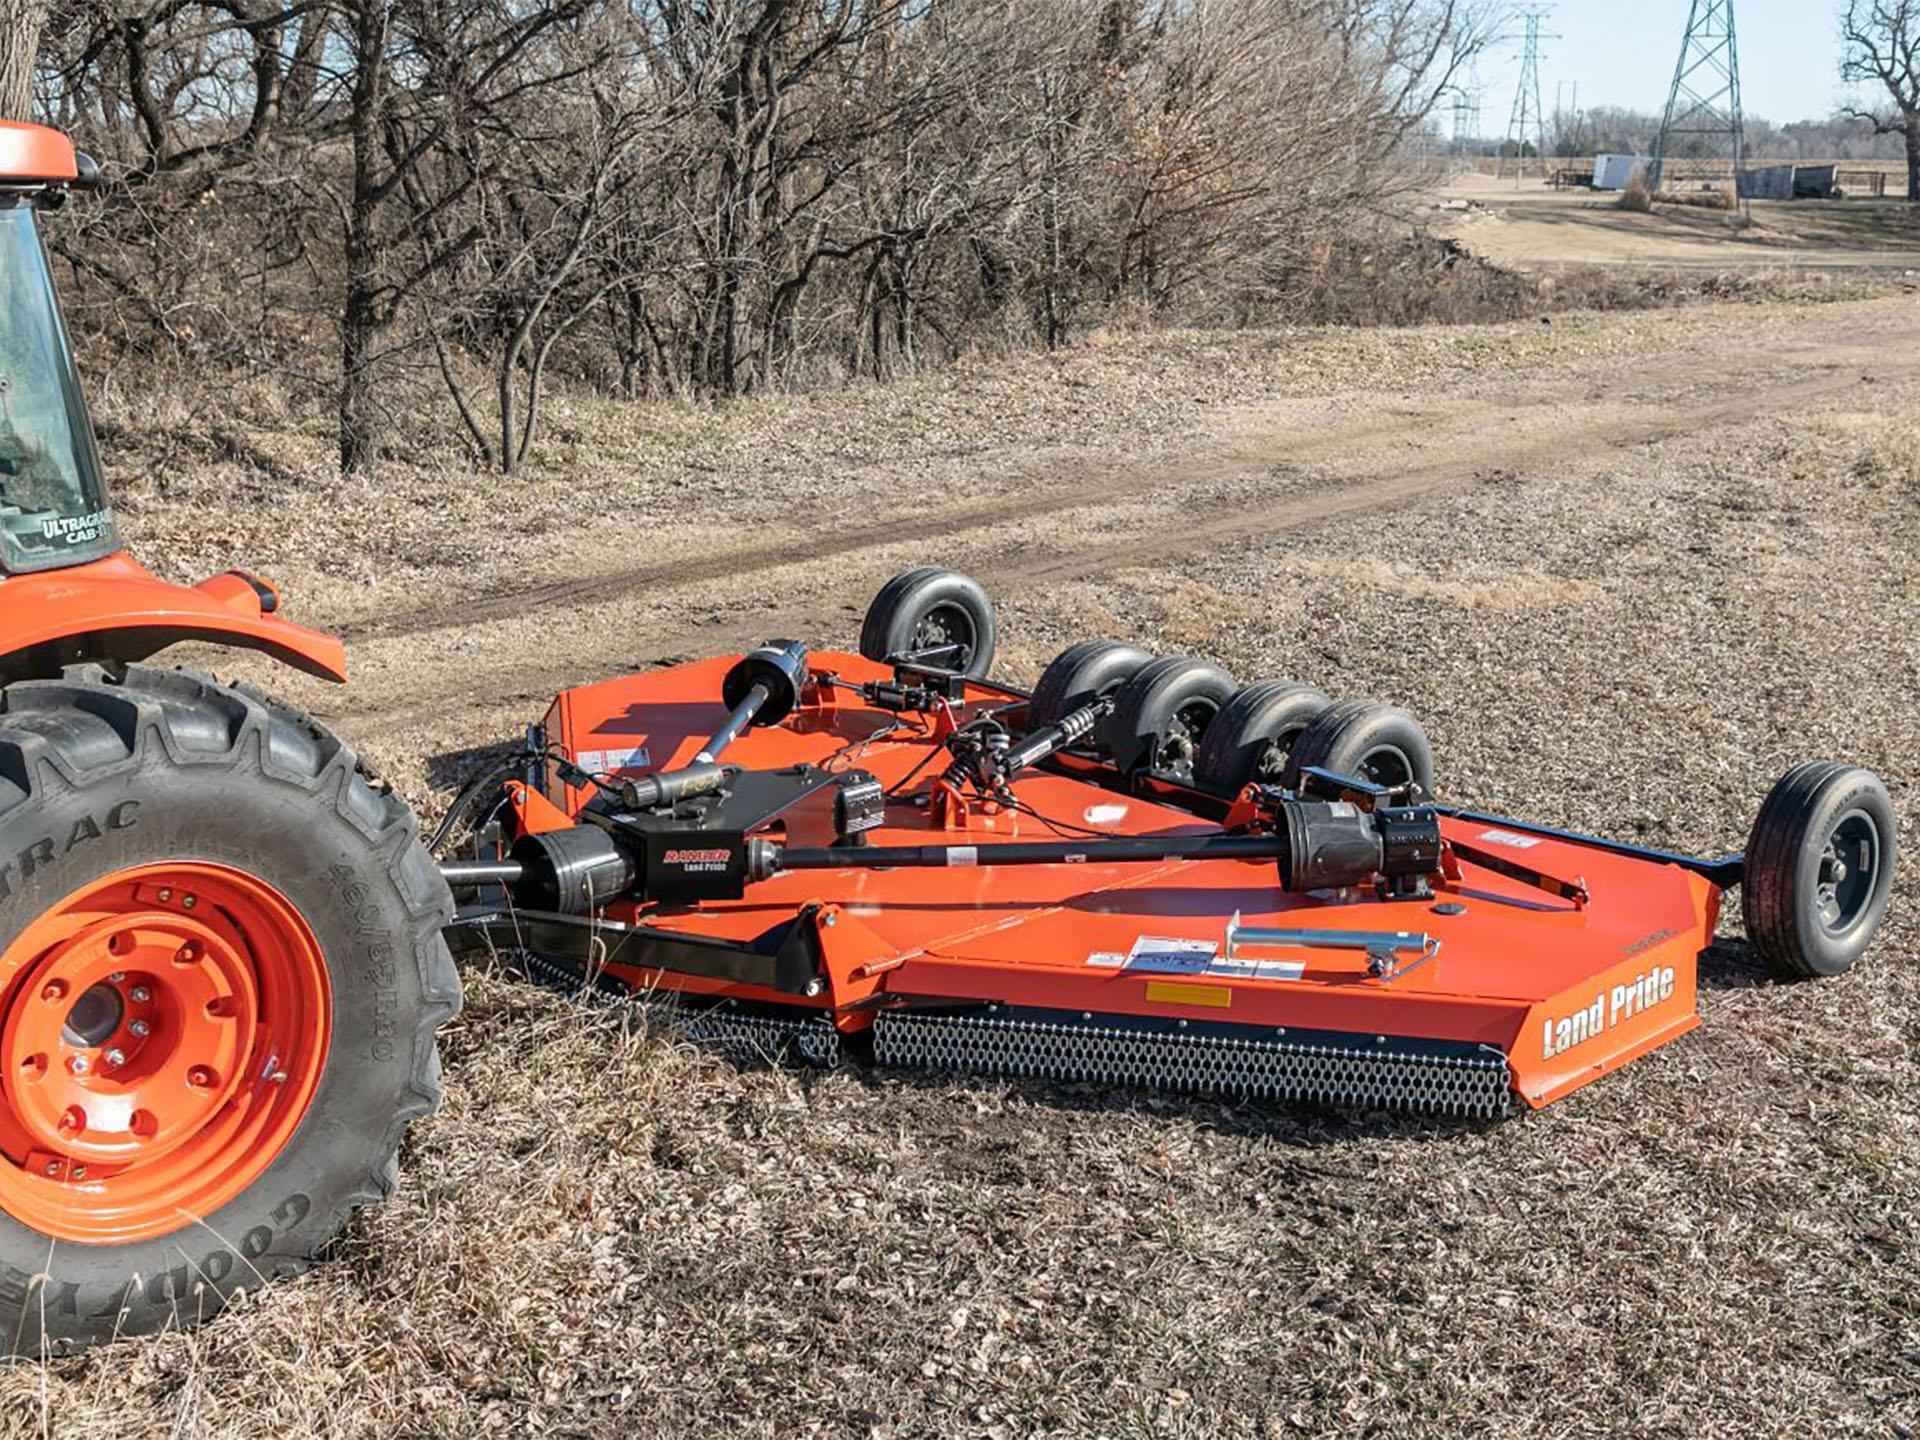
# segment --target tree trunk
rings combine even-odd
[[[343,473],[362,473],[372,468],[379,458],[382,441],[382,414],[378,398],[377,351],[383,327],[379,289],[379,249],[375,236],[380,200],[376,171],[381,145],[386,27],[386,0],[362,0],[354,20],[356,62],[350,116],[353,181],[345,242],[345,278],[342,315],[342,365],[339,416],[340,462]]]
[[[1920,110],[1907,114],[1904,134],[1907,163],[1907,196],[1909,204],[1920,205]]]
[[[46,8],[46,0],[0,0],[0,119],[32,120],[34,111],[32,82],[34,61]]]

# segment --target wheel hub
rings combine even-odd
[[[269,885],[222,866],[179,866],[122,872],[42,915],[0,959],[5,1013],[0,1032],[0,1207],[48,1235],[82,1241],[130,1239],[171,1229],[231,1198],[272,1160],[304,1112],[324,1064],[331,1015],[324,959],[300,915]]]
[[[964,671],[971,662],[973,649],[973,629],[963,612],[944,606],[930,611],[915,627],[911,641],[911,649],[917,653],[953,646],[958,650],[948,663],[948,668]]]
[[[1841,934],[1850,928],[1870,903],[1876,886],[1880,847],[1879,829],[1864,811],[1853,811],[1842,817],[1822,850],[1817,877],[1817,915],[1822,928],[1830,934]]]
[[[28,1002],[13,1008],[0,1041],[0,1073],[18,1078],[13,1107],[37,1145],[84,1164],[123,1164],[164,1155],[198,1132],[235,1094],[242,1060],[251,1050],[257,1001],[247,959],[210,926],[162,911],[146,911],[99,921],[53,949],[24,981]]]

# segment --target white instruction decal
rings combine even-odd
[[[1204,940],[1141,936],[1136,941],[1127,959],[1126,969],[1171,974],[1204,974],[1219,950],[1216,942]]]
[[[1210,966],[1207,973],[1215,976],[1270,980],[1298,980],[1305,977],[1305,962],[1255,959],[1244,956],[1236,956],[1231,958],[1221,957]]]
[[[1483,841],[1521,850],[1530,849],[1540,844],[1539,838],[1498,829],[1483,831],[1478,838]]]
[[[1203,975],[1227,978],[1267,980],[1299,980],[1305,976],[1304,962],[1221,956],[1214,941],[1141,935],[1128,954],[1112,951],[1092,951],[1085,960],[1086,967],[1151,974]]]
[[[612,775],[650,769],[652,764],[648,747],[643,746],[629,750],[600,750],[580,752],[575,759],[580,768],[593,775]]]

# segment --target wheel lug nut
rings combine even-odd
[[[151,991],[149,987],[142,985],[135,985],[130,992],[130,998],[136,1003],[146,1004],[151,998]]]
[[[214,1072],[207,1066],[192,1066],[187,1073],[188,1084],[196,1088],[210,1088],[215,1082]]]
[[[83,1054],[79,1054],[72,1057],[68,1064],[71,1072],[77,1075],[83,1075],[89,1072],[91,1068],[91,1063],[89,1057]]]
[[[124,1052],[117,1048],[112,1048],[105,1051],[102,1058],[107,1066],[117,1068],[125,1063],[125,1057]]]
[[[148,1021],[136,1019],[130,1022],[128,1028],[130,1033],[137,1038],[144,1038],[150,1034],[151,1027]]]
[[[44,1172],[47,1176],[52,1177],[58,1176],[60,1169],[59,1162],[55,1161],[47,1161],[44,1167]]]
[[[116,971],[108,975],[107,979],[109,983],[117,984],[125,982],[126,977],[125,972],[121,971]]]
[[[55,1004],[66,996],[69,988],[65,982],[60,980],[52,980],[47,983],[41,992],[43,1000]]]
[[[176,964],[189,965],[196,963],[200,957],[200,948],[196,943],[190,942],[181,946],[175,953],[173,958]]]

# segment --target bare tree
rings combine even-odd
[[[1878,82],[1886,90],[1890,104],[1863,108],[1849,108],[1848,113],[1872,123],[1877,133],[1900,135],[1904,141],[1908,174],[1908,201],[1920,205],[1920,0],[1849,0],[1842,19],[1842,38],[1845,48],[1841,77],[1849,83]]]
[[[511,471],[537,444],[544,388],[557,381],[623,393],[713,395],[909,373],[972,350],[1067,342],[1113,319],[1219,323],[1275,314],[1316,293],[1419,175],[1407,159],[1436,98],[1486,40],[1498,0],[738,0],[54,0],[36,76],[41,103],[104,161],[115,203],[89,208],[55,240],[77,273],[75,316],[98,340],[272,374],[336,411],[341,467],[364,471],[400,433],[438,440],[424,409],[451,403],[459,434],[479,463]]]
[[[46,0],[0,0],[0,119],[32,119],[34,61],[46,10]]]

